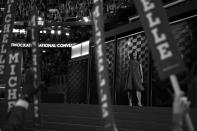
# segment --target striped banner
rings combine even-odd
[[[6,86],[5,97],[7,101],[7,107],[8,111],[14,106],[16,101],[17,101],[19,94],[20,85],[21,79],[21,52],[16,50],[12,50],[11,47],[11,41],[13,28],[14,22],[15,13],[16,5],[16,0],[7,0],[6,6],[5,7],[2,27],[2,31],[0,40],[1,40],[0,59],[0,79],[3,84],[4,82]]]
[[[102,130],[107,131],[116,131],[118,130],[115,122],[112,108],[111,103],[111,99],[109,86],[108,73],[106,61],[106,51],[104,47],[104,31],[103,12],[103,1],[101,0],[94,0],[93,17],[93,24],[94,34],[96,49],[95,57],[97,74],[98,91],[100,104],[101,108],[102,116],[103,121],[104,119],[104,125]]]
[[[14,18],[15,14],[15,10],[16,6],[15,8],[16,3],[15,5],[16,0],[7,0],[7,3],[5,5],[5,9],[3,14],[4,14],[2,26],[2,32],[0,38],[0,42],[1,46],[0,51],[0,78],[2,82],[3,80],[5,84],[5,67],[6,57],[7,51],[8,53],[10,49],[11,37],[12,32],[13,28]]]
[[[32,48],[32,68],[34,72],[34,78],[35,82],[34,87],[37,88],[38,88],[39,84],[39,68],[38,64],[39,60],[38,61],[39,56],[38,43],[38,35],[37,18],[37,11],[35,7],[34,8],[32,11],[31,20],[31,32]],[[40,115],[39,98],[37,93],[34,97],[34,104],[33,102],[34,110],[34,129],[35,131],[39,131],[41,130],[40,119]]]

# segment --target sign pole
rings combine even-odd
[[[179,96],[179,94],[180,96],[182,92],[179,85],[176,75],[172,74],[174,75],[170,75],[170,80],[173,87],[173,88],[175,95]],[[194,127],[192,121],[188,112],[187,111],[184,117],[186,121],[187,126],[189,130],[190,131],[194,131]]]
[[[170,80],[173,87],[174,93],[175,91],[175,95],[180,95],[182,91],[181,90],[179,86],[179,85],[176,75],[172,74],[171,76],[170,74]]]

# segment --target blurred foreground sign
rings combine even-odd
[[[6,60],[6,56],[8,52],[9,54],[10,48],[11,38],[13,27],[15,13],[16,3],[15,5],[16,0],[7,0],[7,2],[5,4],[5,9],[3,14],[2,25],[2,32],[0,36],[0,80],[3,81],[4,84],[6,80],[5,77],[5,72],[6,65],[5,67]]]
[[[22,51],[18,50],[10,49],[6,58],[6,74],[5,72],[6,80],[6,96],[8,103],[8,111],[14,106],[16,101],[17,101],[20,90],[21,82],[21,65]]]
[[[167,16],[160,0],[135,0],[135,4],[139,13],[141,22],[145,31],[146,35],[148,39],[149,46],[151,49],[152,55],[154,60],[156,64],[157,69],[161,78],[163,79],[168,77],[172,74],[175,74],[179,72],[183,71],[184,67],[179,51],[176,46],[176,42],[172,35],[168,21]]]
[[[111,99],[109,85],[108,74],[106,62],[106,51],[104,47],[104,31],[103,12],[103,1],[101,0],[94,0],[93,2],[94,4],[92,12],[93,16],[93,24],[94,36],[96,52],[95,53],[95,58],[97,75],[98,91],[100,104],[101,108],[102,118],[104,122],[104,124],[101,129],[103,131],[118,131],[115,121],[113,112],[111,104]]]

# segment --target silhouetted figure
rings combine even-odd
[[[141,91],[145,90],[144,89],[142,84],[143,80],[143,77],[142,66],[139,60],[139,56],[137,50],[135,50],[130,54],[129,55],[129,60],[130,58],[129,67],[128,75],[127,77],[126,88],[129,101],[129,105],[132,106],[132,90],[135,89],[136,91],[137,98],[138,102],[137,104],[138,106],[142,106],[141,101]]]

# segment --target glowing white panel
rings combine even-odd
[[[44,25],[44,21],[38,21],[38,25],[43,26]]]
[[[87,41],[85,42],[83,42],[82,45],[82,55],[81,53],[82,57],[84,55],[88,55],[89,53],[89,43],[91,42]]]
[[[81,55],[81,44],[77,44],[77,45],[72,46],[72,53],[71,58],[74,58],[82,56]]]
[[[84,22],[89,22],[91,20],[87,17],[83,17]]]

